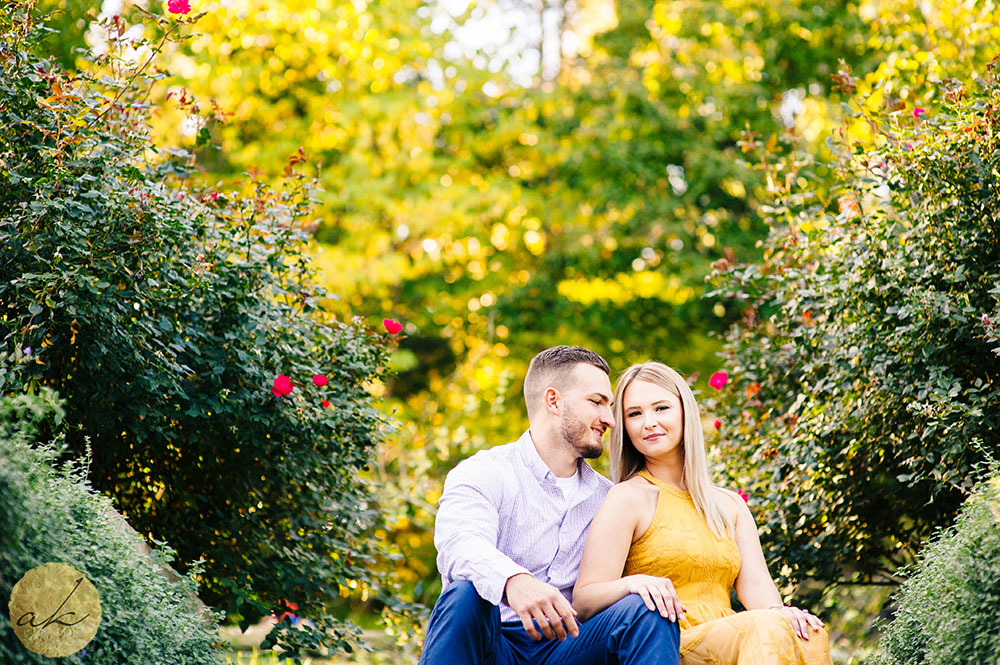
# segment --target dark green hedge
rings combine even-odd
[[[0,661],[6,665],[25,663],[52,663],[53,659],[29,652],[13,633],[6,610],[14,584],[30,569],[48,562],[68,563],[86,575],[100,593],[103,621],[93,641],[81,652],[60,661],[93,665],[195,664],[202,665],[224,662],[217,622],[195,598],[196,584],[186,577],[171,581],[159,569],[173,554],[168,550],[154,551],[154,559],[139,551],[141,538],[117,524],[110,501],[92,489],[86,479],[86,461],[57,463],[64,442],[38,443],[36,437],[66,414],[52,391],[44,388],[38,396],[19,395],[0,399],[0,601]]]
[[[897,595],[898,609],[894,620],[886,626],[880,644],[881,652],[872,658],[870,665],[982,665],[1000,662],[1000,475],[981,486],[965,505],[955,525],[939,533],[923,551],[920,562],[909,570],[910,576]]]

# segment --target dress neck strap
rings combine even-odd
[[[689,496],[688,492],[676,486],[667,483],[653,476],[646,468],[638,472],[637,474],[660,488],[685,496]]]

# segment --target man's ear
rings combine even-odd
[[[549,385],[546,389],[543,395],[543,399],[546,410],[551,414],[557,416],[561,414],[562,398],[562,394],[555,388]]]

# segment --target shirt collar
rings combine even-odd
[[[525,465],[535,478],[540,481],[544,480],[548,475],[554,476],[549,468],[539,455],[536,449],[531,436],[530,430],[526,430],[517,441]]]
[[[523,461],[525,465],[536,479],[540,481],[550,478],[553,483],[555,476],[551,470],[538,453],[531,436],[530,430],[526,430],[518,440],[517,444],[521,451]],[[595,486],[603,476],[596,471],[582,458],[577,459],[577,468],[582,484],[589,487]]]

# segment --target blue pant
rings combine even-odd
[[[638,595],[629,595],[580,625],[579,636],[561,642],[557,639],[536,641],[527,634],[520,621],[501,622],[499,608],[480,597],[469,581],[452,582],[441,595],[432,613],[419,663],[427,665],[679,665],[679,629],[677,624],[661,617],[658,612],[648,610]]]

